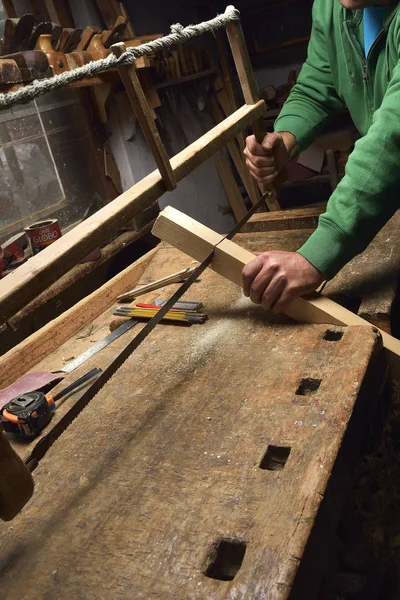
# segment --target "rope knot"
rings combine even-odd
[[[171,34],[180,34],[184,28],[184,27],[182,24],[178,23],[171,25]]]
[[[225,10],[224,16],[228,18],[228,19],[235,20],[235,21],[240,19],[240,11],[237,9],[232,5],[228,5]]]

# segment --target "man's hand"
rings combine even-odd
[[[257,304],[261,304],[267,310],[271,310],[275,314],[281,314],[295,297],[315,291],[324,280],[322,274],[301,255],[295,252],[272,251],[259,254],[256,258],[245,266],[242,273],[244,294]]]
[[[246,157],[246,164],[252,176],[259,182],[265,184],[269,184],[274,181],[282,169],[297,153],[297,142],[295,137],[289,132],[283,132],[279,133],[268,133],[261,144],[258,143],[254,135],[247,137],[244,153]]]

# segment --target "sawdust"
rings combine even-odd
[[[196,340],[191,348],[191,354],[196,356],[197,360],[201,360],[206,356],[214,349],[216,345],[220,343],[222,339],[228,336],[234,339],[240,320],[238,316],[247,315],[250,311],[254,310],[254,304],[248,298],[241,296],[234,304],[231,311],[226,315],[221,316],[217,322],[209,322],[210,326],[203,336]],[[248,311],[244,312],[247,307]],[[240,345],[240,342],[235,341]]]
[[[180,357],[179,362],[173,367],[173,373],[186,374],[192,373],[205,364],[206,361],[211,359],[213,354],[217,351],[219,345],[228,339],[232,341],[232,353],[236,347],[242,345],[241,341],[237,339],[237,333],[242,319],[254,310],[254,304],[247,298],[242,296],[235,301],[227,312],[216,319],[211,318],[206,324],[195,328],[196,334]]]

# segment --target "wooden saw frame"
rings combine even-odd
[[[136,73],[135,66],[123,67],[119,72],[136,115],[148,143],[154,154],[158,168],[128,190],[65,235],[5,278],[0,284],[0,325],[4,323],[34,298],[57,280],[97,247],[116,234],[126,223],[151,206],[168,190],[174,189],[177,183],[239,134],[251,126],[258,140],[262,141],[265,131],[263,115],[266,111],[266,104],[260,98],[240,22],[227,24],[226,30],[246,103],[207,133],[169,160],[156,128],[145,96]],[[267,206],[271,210],[280,208],[276,199],[272,194]],[[124,51],[124,46],[116,45],[112,48],[117,55]]]

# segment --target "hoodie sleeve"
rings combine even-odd
[[[308,57],[300,73],[298,80],[275,123],[274,129],[278,132],[287,131],[293,134],[296,138],[300,151],[304,150],[313,142],[328,119],[335,113],[344,108],[344,104],[336,93],[329,64],[326,44],[319,17],[321,0],[315,0],[313,7],[313,24],[311,36],[308,48]]]
[[[348,262],[356,255],[363,251],[398,208],[400,203],[400,60],[395,68],[380,108],[374,114],[371,126],[366,135],[357,142],[346,166],[346,174],[329,200],[326,213],[320,216],[318,227],[299,252],[327,278],[331,278]]]

